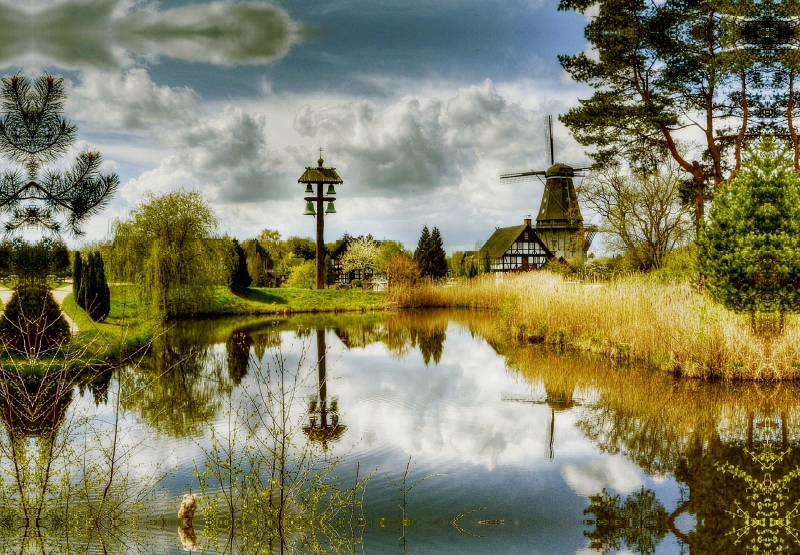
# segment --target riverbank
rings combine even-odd
[[[72,293],[63,298],[62,309],[66,315],[73,320],[79,331],[69,346],[67,357],[77,365],[89,365],[123,360],[147,348],[160,327],[159,323],[148,319],[138,310],[135,285],[111,285],[111,312],[103,322],[94,322],[83,309],[78,308]],[[219,287],[216,291],[216,305],[206,313],[195,316],[202,317],[265,315],[285,315],[305,313],[363,312],[390,308],[384,293],[358,290],[321,290],[252,288],[239,295],[232,294],[227,288]]]
[[[796,315],[787,316],[783,334],[753,333],[747,316],[733,313],[714,303],[690,283],[663,282],[649,275],[633,276],[595,285],[566,281],[560,276],[543,272],[497,277],[491,275],[444,286],[428,284],[391,291],[387,298],[401,307],[437,307],[446,306],[490,309],[496,311],[496,322],[503,334],[518,342],[540,342],[583,350],[618,360],[639,363],[667,372],[693,378],[772,381],[800,379],[800,323]]]

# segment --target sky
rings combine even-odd
[[[572,82],[556,60],[558,55],[585,51],[584,15],[557,11],[557,0],[303,0],[262,1],[28,0],[24,8],[9,0],[0,0],[0,75],[40,76],[43,71],[66,78],[66,117],[78,126],[76,149],[98,149],[104,157],[104,170],[120,175],[120,188],[106,209],[86,226],[88,241],[108,238],[114,219],[126,217],[148,191],[200,190],[219,218],[219,231],[241,239],[253,237],[265,228],[278,230],[283,237],[315,235],[314,218],[304,215],[304,187],[296,183],[306,166],[315,166],[321,147],[325,166],[335,167],[345,183],[337,188],[336,214],[325,218],[326,242],[347,234],[397,240],[413,251],[424,225],[439,227],[447,251],[471,250],[488,239],[496,227],[515,225],[538,211],[543,185],[537,181],[506,185],[498,179],[501,173],[546,168],[543,115],[559,115],[592,93],[583,85]],[[576,164],[589,159],[564,126],[555,122],[556,160]]]

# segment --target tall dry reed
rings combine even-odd
[[[449,306],[492,309],[496,311],[497,324],[511,338],[521,341],[540,341],[573,346],[619,359],[643,362],[658,368],[690,377],[760,380],[768,381],[800,378],[800,324],[796,316],[788,316],[782,333],[753,332],[748,316],[729,312],[687,283],[662,283],[648,276],[633,276],[601,284],[586,284],[565,280],[561,276],[545,272],[532,272],[524,274],[482,277],[446,285],[429,283],[410,287],[396,287],[389,292],[389,299],[403,307],[437,307]]]

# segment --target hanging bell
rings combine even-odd
[[[335,195],[337,194],[334,188],[334,186],[333,184],[329,184],[328,189],[326,193],[326,195]]]
[[[335,207],[333,202],[329,202],[327,208],[325,212],[327,214],[332,214],[336,213]]]
[[[310,215],[315,216],[316,214],[313,204],[310,200],[306,203],[306,207],[304,212],[303,215]]]
[[[305,192],[307,194],[313,194],[314,192],[311,183],[308,183]]]

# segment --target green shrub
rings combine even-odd
[[[33,357],[56,348],[69,340],[71,333],[68,325],[62,316],[60,308],[45,284],[35,283],[22,283],[13,294],[0,321],[0,339],[8,349]]]

